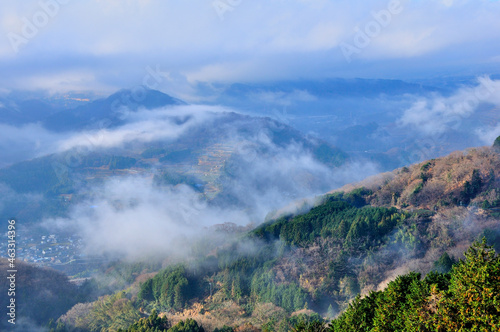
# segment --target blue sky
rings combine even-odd
[[[0,6],[0,89],[46,89],[53,92],[76,90],[91,90],[107,94],[123,87],[132,87],[142,83],[152,69],[156,74],[155,87],[167,92],[174,86],[189,86],[197,82],[238,82],[306,78],[341,77],[421,78],[445,75],[480,75],[500,72],[500,2],[487,0],[400,0],[382,1],[338,0],[176,0],[54,0],[2,2]]]

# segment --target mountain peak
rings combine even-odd
[[[151,109],[168,106],[177,105],[184,105],[187,103],[156,90],[148,89],[147,87],[139,86],[141,87],[130,89],[123,89],[118,91],[106,98],[97,100],[70,110],[64,110],[56,113],[45,119],[44,123],[46,127],[53,130],[64,131],[80,129],[87,127],[91,127],[94,123],[98,123],[104,120],[113,124],[119,123],[119,111],[124,108],[135,111],[141,108]]]
[[[150,89],[144,86],[140,86],[132,89],[122,89],[114,93],[105,99],[105,101],[116,105],[117,101],[122,105],[131,108],[146,107],[144,108],[150,109],[170,105],[185,105],[186,103],[169,95],[157,90]]]

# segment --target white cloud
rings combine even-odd
[[[66,139],[58,142],[57,147],[57,151],[65,151],[77,147],[82,147],[90,149],[98,149],[120,147],[127,143],[138,142],[146,143],[154,141],[165,140],[174,140],[191,128],[216,118],[216,113],[225,111],[225,108],[208,106],[191,105],[187,106],[169,107],[163,109],[147,110],[141,110],[138,112],[130,112],[126,111],[121,118],[127,122],[123,125],[116,128],[106,128],[93,131],[86,131],[77,133]],[[178,123],[178,117],[182,117],[186,120],[181,124]]]
[[[0,167],[6,166],[12,163],[18,162],[47,154],[55,151],[55,146],[58,142],[68,138],[68,136],[54,133],[47,130],[39,124],[32,124],[34,123],[21,126],[9,126],[11,125],[0,124],[0,151],[2,151],[0,163]]]
[[[115,89],[102,83],[96,82],[95,73],[82,70],[67,70],[69,71],[56,72],[48,74],[36,74],[29,77],[30,78],[22,77],[13,79],[12,84],[16,86],[22,85],[25,90],[47,90],[50,94],[62,91],[80,91],[88,89],[89,86],[94,86],[95,90],[102,92],[108,92],[110,93],[115,91]]]
[[[300,90],[295,90],[289,93],[281,91],[277,92],[267,91],[255,93],[250,94],[248,97],[252,99],[256,99],[263,102],[273,104],[284,106],[289,106],[297,102],[306,101],[313,101],[317,99],[315,96],[311,95],[308,91]]]
[[[61,152],[76,148],[82,149],[86,151],[122,147],[126,144],[136,142],[146,143],[161,140],[174,140],[191,128],[216,118],[218,113],[229,111],[225,108],[200,105],[190,105],[151,110],[141,110],[137,112],[129,112],[124,109],[122,115],[125,124],[115,128],[105,128],[97,130],[86,130],[79,132],[57,133],[48,130],[38,123],[32,123],[20,126],[0,124],[0,151],[2,151],[1,167],[17,162],[57,152]],[[187,120],[181,124],[176,122],[180,117]]]
[[[100,255],[107,254],[126,256],[130,258],[143,258],[147,255],[172,256],[185,256],[190,254],[191,245],[199,239],[203,234],[208,235],[206,227],[225,222],[233,222],[243,226],[250,221],[244,213],[211,207],[201,201],[199,195],[188,187],[184,186],[161,188],[154,186],[151,179],[143,178],[116,178],[109,180],[99,188],[95,188],[95,197],[76,206],[71,213],[69,219],[46,220],[46,224],[50,227],[74,227],[84,239],[87,253]]]
[[[476,130],[476,134],[481,140],[485,145],[492,145],[496,138],[500,136],[500,123],[493,127],[483,128],[481,128]]]
[[[410,108],[406,110],[398,122],[400,126],[411,126],[423,133],[428,135],[439,134],[447,131],[451,129],[456,129],[474,113],[479,105],[483,103],[487,103],[495,105],[500,105],[500,80],[492,80],[488,77],[483,77],[478,79],[478,85],[474,87],[465,87],[460,89],[451,96],[445,97],[439,95],[431,97],[422,98],[414,103]]]
[[[262,222],[269,212],[283,207],[298,199],[317,196],[352,181],[358,181],[379,171],[370,163],[345,165],[337,169],[333,169],[317,161],[313,156],[311,150],[294,141],[275,144],[267,126],[262,127],[260,119],[228,121],[230,116],[213,128],[210,122],[227,115],[224,108],[200,106],[181,106],[150,111],[124,113],[127,123],[117,128],[91,133],[73,135],[54,144],[61,149],[83,147],[87,149],[106,149],[118,147],[134,142],[170,141],[190,133],[201,125],[206,129],[216,130],[218,139],[235,144],[236,148],[224,165],[224,176],[218,179],[223,189],[223,201],[215,200],[210,206],[200,200],[199,194],[185,186],[157,187],[149,177],[117,177],[107,179],[104,184],[82,189],[92,198],[76,205],[67,218],[46,221],[49,227],[74,227],[84,238],[88,253],[99,254],[114,254],[134,259],[153,254],[183,256],[190,254],[191,247],[198,239],[207,234],[207,227],[227,222],[243,225]]]
[[[253,223],[261,223],[269,212],[288,206],[299,198],[313,197],[351,181],[358,181],[378,171],[369,163],[344,166],[335,170],[330,169],[312,159],[311,155],[297,144],[291,144],[285,147],[276,147],[264,133],[248,142],[249,147],[237,152],[243,161],[229,171],[230,177],[225,184],[228,190],[224,192],[225,201],[211,204],[202,201],[199,194],[184,185],[177,186],[159,187],[154,184],[151,178],[139,177],[121,177],[109,178],[103,184],[87,189],[93,197],[76,205],[67,218],[63,218],[46,220],[45,225],[53,230],[57,228],[71,228],[83,237],[87,253],[100,255],[105,254],[124,256],[133,259],[156,255],[165,256],[184,257],[191,254],[192,247],[202,236],[207,242],[211,235],[207,229],[216,224],[231,223],[243,226]],[[252,147],[259,144],[269,151],[265,154],[252,153]],[[315,200],[310,199],[294,207],[301,208]],[[233,204],[228,201],[238,200],[240,204]]]

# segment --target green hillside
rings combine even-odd
[[[137,277],[136,281],[123,291],[102,297],[84,312],[70,311],[60,322],[69,330],[77,328],[83,331],[113,331],[120,329],[131,331],[199,330],[212,331],[321,331],[327,328],[332,331],[493,331],[499,328],[500,258],[489,244],[498,248],[500,244],[500,222],[496,208],[499,186],[498,176],[500,155],[492,148],[474,149],[412,166],[324,196],[319,204],[308,212],[300,215],[285,215],[269,221],[210,252],[169,266],[152,276]],[[428,191],[441,183],[445,186],[429,195]],[[484,237],[484,242],[472,243]]]
[[[382,291],[374,292],[363,298],[357,296],[346,311],[331,323],[330,331],[340,332],[347,331],[498,331],[500,327],[500,256],[484,241],[475,243],[465,254],[465,259],[456,264],[449,273],[442,274],[434,272],[429,273],[422,279],[420,274],[414,272],[398,277],[393,281]]]

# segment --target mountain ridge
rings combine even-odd
[[[467,181],[474,187],[472,170],[485,160],[485,167],[499,164],[500,156],[492,147],[470,150],[408,167],[407,171],[397,170],[389,180],[380,180],[369,189],[360,184],[327,194],[317,206],[303,214],[285,215],[265,223],[255,229],[205,256],[201,256],[197,260],[168,267],[152,278],[147,280],[120,296],[128,299],[128,303],[147,312],[156,309],[173,324],[182,320],[194,319],[208,331],[230,325],[235,329],[245,326],[252,329],[285,331],[298,324],[324,321],[314,311],[329,319],[342,312],[359,293],[366,295],[385,288],[388,283],[393,288],[393,281],[412,279],[416,274],[396,278],[412,270],[425,274],[437,269],[446,273],[454,263],[477,238],[484,237],[498,248],[500,244],[500,225],[498,216],[493,210],[487,213],[488,207],[481,204],[500,188],[498,181],[490,182],[482,181],[475,191],[467,191]],[[391,180],[412,179],[414,173],[422,172],[440,180],[439,167],[448,167],[448,171],[455,170],[457,179],[461,179],[459,195],[463,192],[474,195],[466,205],[444,194],[449,203],[430,210],[424,208],[434,206],[426,203],[395,207],[385,201],[385,186],[391,187]],[[90,318],[107,312],[104,306],[89,312]],[[115,303],[119,297],[105,297],[107,305]],[[414,194],[413,180],[406,184]],[[433,182],[429,178],[421,191]],[[455,169],[465,162],[462,172]],[[483,181],[484,175],[480,169],[479,175]]]
[[[92,127],[99,125],[107,127],[115,127],[122,123],[120,119],[120,111],[124,108],[131,111],[136,111],[140,108],[151,109],[168,106],[179,105],[185,105],[186,103],[161,92],[144,87],[140,90],[134,89],[123,89],[116,92],[105,98],[96,100],[72,109],[60,111],[51,115],[44,119],[43,125],[51,130],[59,131],[72,131]]]

